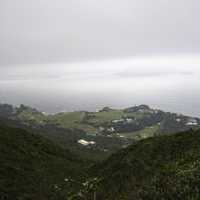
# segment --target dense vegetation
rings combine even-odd
[[[0,199],[7,200],[36,200],[55,199],[66,199],[70,192],[77,189],[72,187],[66,183],[66,179],[72,178],[76,180],[80,180],[85,176],[84,171],[86,163],[67,150],[38,135],[32,134],[22,129],[16,128],[11,128],[1,123],[0,126]]]
[[[176,199],[185,200],[196,200],[200,199],[200,130],[195,131],[191,130],[190,131],[168,136],[162,136],[144,140],[137,143],[125,149],[120,151],[112,156],[107,160],[94,168],[95,172],[99,170],[99,177],[103,178],[101,189],[99,189],[99,199],[118,200],[135,200],[141,199],[142,200],[172,200]]]
[[[132,200],[136,199],[147,200],[158,200],[162,199],[171,200],[177,199],[196,200],[200,198],[200,130],[192,130],[168,136],[159,136],[139,141],[125,149],[119,151],[106,160],[91,166],[94,162],[88,162],[89,158],[84,161],[76,155],[72,153],[62,146],[43,137],[37,134],[33,134],[23,129],[10,127],[1,120],[0,127],[0,195],[1,199],[16,200],[36,200],[34,199],[43,200],[47,199],[54,200],[71,199],[68,197],[74,197],[74,199],[92,199],[91,191],[97,192],[97,200]],[[101,183],[91,189],[90,184],[94,185],[96,180]],[[90,191],[84,196],[79,196],[85,191]],[[7,124],[12,122],[8,121]]]
[[[94,113],[88,112],[82,112],[62,113],[54,115],[47,115],[40,112],[35,109],[22,105],[16,108],[6,104],[0,104],[0,199],[5,200],[51,200],[92,199],[92,195],[97,193],[97,200],[172,200],[176,199],[185,200],[200,200],[200,130],[198,130],[200,123],[199,119],[152,109],[145,105],[137,106],[121,110],[116,110],[106,107],[99,111]],[[77,142],[81,138],[89,141],[93,140],[94,144],[85,146]],[[171,134],[176,131],[184,131],[177,134]],[[112,156],[108,157],[112,152]],[[118,150],[123,147],[119,152]]]

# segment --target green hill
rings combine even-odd
[[[184,200],[200,200],[200,130],[194,131],[190,131],[168,136],[161,136],[140,141],[133,145],[111,156],[109,159],[93,168],[94,172],[98,171],[98,174],[102,181],[101,189],[99,189],[99,194],[98,199],[106,200],[162,200],[173,200],[177,199]]]
[[[84,175],[84,170],[86,163],[70,152],[53,143],[47,139],[18,128],[12,128],[5,125],[1,122],[0,127],[0,199],[13,200],[28,200],[63,199],[67,199],[67,195],[76,188],[73,188],[66,183],[66,179],[72,178],[79,181]]]
[[[60,145],[64,148],[66,148],[75,153],[78,154],[85,159],[92,160],[101,160],[107,158],[111,153],[115,152],[124,146],[126,146],[132,142],[132,141],[121,138],[115,137],[108,137],[104,135],[93,132],[91,131],[98,129],[88,124],[83,122],[84,119],[88,112],[78,112],[60,113],[53,115],[48,115],[41,112],[33,108],[27,106],[21,105],[18,107],[14,107],[10,105],[4,104],[0,104],[0,120],[5,122],[9,126],[22,128],[32,132],[33,133],[41,135]],[[79,140],[92,141],[95,143],[92,145],[82,145],[78,143]]]
[[[0,104],[0,117],[2,117],[17,120],[21,123],[25,125],[36,126],[40,126],[52,124],[58,127],[66,129],[77,129],[82,131],[89,135],[94,136],[104,135],[105,136],[132,139],[136,139],[136,140],[154,136],[160,134],[170,134],[188,130],[191,128],[200,128],[200,119],[193,117],[178,114],[174,113],[166,112],[156,109],[151,108],[146,105],[141,105],[123,109],[113,109],[106,107],[101,110],[97,112],[77,111],[73,112],[63,112],[55,114],[49,115],[41,112],[35,109],[28,106],[22,105],[18,107],[14,107],[10,105],[6,104]]]
[[[71,113],[63,113],[64,119],[59,122],[56,114],[52,120],[52,116],[46,116],[34,109],[27,107],[20,106],[20,110],[6,105],[1,109],[0,116],[0,199],[13,200],[69,200],[69,196],[76,194],[81,198],[80,189],[87,189],[87,183],[93,184],[93,181],[97,180],[101,182],[97,189],[97,200],[172,200],[176,199],[185,200],[200,200],[200,130],[195,130],[199,127],[193,124],[199,124],[198,119],[150,109],[148,106],[142,105],[138,107],[133,107],[123,110],[114,110],[107,107],[96,113],[81,112]],[[105,158],[111,153],[113,149],[117,150],[124,145],[119,138],[114,136],[114,130],[104,131],[112,125],[115,130],[121,130],[119,137],[123,134],[127,137],[133,137],[132,132],[128,132],[129,128],[135,128],[134,124],[139,120],[145,128],[136,130],[137,136],[143,136],[129,146],[115,153],[107,159],[98,163],[91,167],[95,160],[99,160],[99,157]],[[99,129],[101,125],[101,131],[96,135],[91,135],[79,129],[73,128],[64,128],[60,123],[65,123],[65,116],[69,124],[84,123]],[[89,141],[94,140],[97,144],[86,146],[76,143],[80,139],[84,139]],[[190,127],[194,129],[176,134],[171,134],[170,130],[184,130]],[[105,147],[111,151],[105,155],[101,155],[101,149]],[[84,196],[88,200],[92,199],[93,190]],[[149,139],[148,136],[154,136],[154,131],[158,131],[158,135]],[[182,128],[181,124],[190,124]],[[38,120],[42,120],[44,115],[44,121],[39,123]],[[165,130],[164,134],[160,133],[163,129]],[[33,120],[34,115],[37,120]],[[56,123],[51,122],[56,119]],[[74,153],[77,152],[81,157]]]
[[[122,148],[126,147],[136,141],[147,138],[153,137],[159,135],[172,134],[183,131],[200,128],[200,118],[191,117],[174,113],[166,112],[156,109],[150,108],[149,106],[145,105],[134,106],[126,109],[112,109],[108,107],[104,107],[103,109],[96,112],[79,111],[69,112],[63,112],[55,114],[46,114],[28,106],[22,105],[16,107],[6,104],[0,104],[0,117],[8,120],[13,120],[15,127],[21,127],[36,134],[44,136],[62,146],[87,159],[100,160],[107,158],[108,156]],[[85,141],[86,146],[78,141]],[[92,142],[89,146],[87,142]],[[10,126],[10,121],[8,123]]]

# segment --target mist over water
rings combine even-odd
[[[86,0],[67,1],[63,0],[52,0],[16,1],[0,0],[0,101],[17,105],[23,103],[50,113],[54,112],[78,110],[95,110],[107,106],[118,108],[133,106],[137,104],[145,104],[168,111],[200,116],[200,28],[198,20],[200,16],[200,0],[173,0],[169,1],[153,0],[96,1]]]
[[[171,65],[168,58],[167,63],[165,58],[155,61],[151,58],[145,59],[133,59],[119,61],[115,61],[63,64],[59,64],[39,66],[20,66],[20,70],[16,67],[4,69],[4,73],[0,75],[0,98],[1,102],[10,103],[15,105],[24,104],[38,108],[39,110],[51,113],[66,111],[82,110],[95,111],[105,106],[109,106],[115,108],[123,108],[140,104],[146,104],[156,108],[162,109],[166,111],[176,112],[194,116],[200,116],[200,70],[194,58],[185,60],[183,59],[171,59]]]

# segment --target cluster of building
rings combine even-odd
[[[195,118],[190,118],[186,120],[188,121],[184,124],[187,126],[198,126],[199,124],[197,119]],[[176,122],[180,123],[180,122],[184,121],[180,118],[176,118]]]
[[[186,124],[186,125],[191,126],[197,126],[198,124],[198,123],[197,119],[194,118],[190,118]]]
[[[112,123],[132,123],[133,121],[133,119],[131,118],[123,118],[121,119],[113,120]]]

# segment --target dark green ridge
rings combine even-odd
[[[1,123],[0,126],[0,199],[19,200],[24,200],[31,199],[29,200],[62,199],[66,199],[68,193],[72,190],[77,189],[66,184],[64,179],[68,178],[72,178],[76,180],[81,180],[85,175],[84,173],[87,163],[83,162],[80,158],[69,151],[60,147],[49,140],[41,136],[30,133],[25,130],[17,128],[11,128]]]
[[[191,130],[190,131],[179,133],[174,135],[157,137],[143,140],[111,156],[110,158],[93,168],[95,174],[98,170],[98,176],[102,178],[102,182],[101,189],[99,189],[99,199],[106,200],[104,199],[113,200],[139,200],[137,199],[146,200],[173,200],[178,199],[183,200],[196,200],[200,199],[200,130],[195,131]]]

